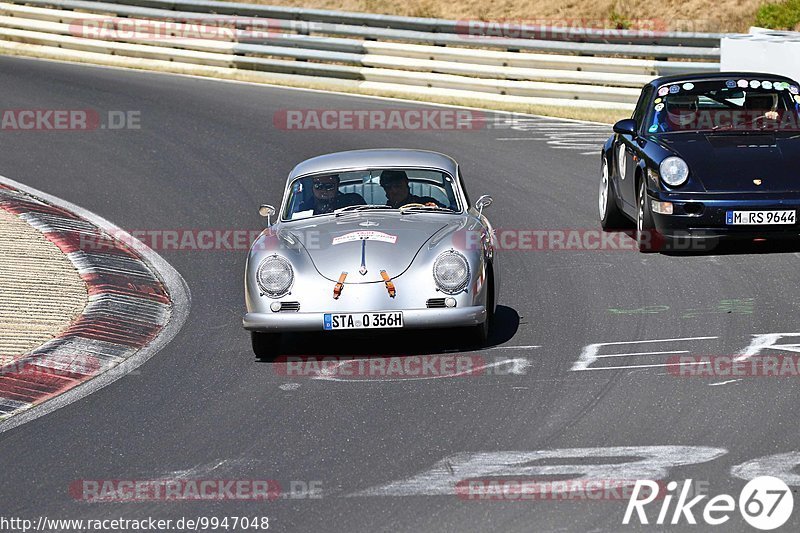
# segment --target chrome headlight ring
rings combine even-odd
[[[435,261],[433,267],[433,274],[434,280],[439,290],[447,294],[456,294],[462,291],[468,286],[470,278],[470,273],[469,264],[465,256],[459,252],[454,250],[449,250],[440,254]]]
[[[273,255],[262,260],[258,267],[256,274],[256,279],[259,287],[263,293],[272,298],[278,298],[288,293],[294,280],[294,273],[291,265],[289,261],[282,257],[277,255]]]

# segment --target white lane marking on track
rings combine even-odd
[[[540,348],[540,345],[521,345],[517,346],[495,346],[484,349],[486,350],[516,350],[533,349]]]
[[[733,379],[725,381],[709,384],[709,386],[716,386],[728,384],[736,382],[741,381],[741,379]]]
[[[637,369],[648,368],[657,368],[670,367],[694,365],[707,364],[702,362],[682,362],[684,363],[658,364],[646,364],[634,365],[614,366],[594,367],[579,369],[576,370],[583,371],[617,370]]]
[[[496,131],[504,130],[525,133],[529,136],[516,136],[508,135],[495,139],[502,142],[544,142],[553,149],[561,149],[578,150],[583,155],[595,155],[609,135],[609,126],[589,123],[578,124],[566,122],[557,122],[532,119],[510,119],[493,126]]]
[[[595,357],[599,359],[604,358],[610,358],[632,356],[660,355],[665,354],[670,354],[689,353],[689,350],[676,350],[672,351],[656,351],[642,352],[624,353],[610,354],[598,355]]]
[[[596,370],[614,370],[630,368],[646,368],[676,366],[683,366],[686,364],[698,364],[700,363],[662,364],[634,365],[611,367],[598,367],[590,368],[590,366],[601,358],[599,352],[602,347],[607,346],[622,346],[655,343],[662,343],[701,340],[711,340],[719,338],[715,336],[704,336],[702,337],[670,338],[668,339],[652,339],[632,341],[620,341],[589,344],[584,347],[578,359],[573,365],[571,371]],[[618,353],[612,355],[620,357],[627,354]],[[626,355],[635,355],[635,353]]]
[[[509,365],[508,374],[512,374],[523,375],[531,364],[526,358],[510,358],[483,365],[478,365],[465,371],[445,375],[386,379],[378,377],[373,379],[346,379],[335,377],[331,374],[336,374],[336,369],[348,361],[343,361],[329,367],[321,372],[328,375],[314,376],[311,378],[317,380],[345,382],[393,382],[397,381],[402,382],[427,380],[458,377],[468,375],[472,375],[487,369],[492,368]]]
[[[788,351],[800,353],[800,344],[775,344],[784,337],[800,337],[800,333],[781,333],[759,334],[753,336],[749,346],[742,351],[740,355],[735,358],[735,361],[740,361],[748,359],[753,356],[760,354],[761,350],[770,349]]]
[[[298,383],[286,383],[279,386],[279,389],[286,391],[288,391],[295,390],[300,388],[300,384]]]
[[[800,486],[800,474],[796,473],[796,468],[800,463],[800,452],[796,451],[757,458],[731,468],[731,475],[745,480],[749,480],[759,476],[772,476],[777,477],[789,485],[794,486]]]
[[[593,155],[599,155],[600,145],[595,146],[593,145],[577,145],[562,141],[552,141],[547,144],[553,149],[583,150],[587,150],[593,148],[597,148],[598,152]]]
[[[406,478],[347,494],[346,497],[383,496],[435,496],[456,494],[460,483],[471,480],[519,477],[541,478],[545,476],[558,476],[559,481],[563,483],[563,492],[580,491],[581,480],[617,480],[632,484],[638,479],[658,480],[667,476],[673,467],[709,462],[727,453],[727,449],[698,446],[621,446],[617,447],[575,448],[529,451],[464,452],[451,455],[435,463],[428,469]],[[564,460],[559,465],[558,459]]]
[[[10,418],[0,423],[0,433],[31,421],[87,396],[135,370],[165,347],[178,333],[188,317],[191,304],[191,293],[187,284],[178,271],[158,254],[143,243],[106,219],[72,203],[0,175],[0,182],[8,185],[60,207],[64,208],[91,222],[111,235],[117,236],[133,246],[161,278],[169,293],[172,303],[171,317],[156,338],[136,353],[114,367],[114,371],[100,374],[96,377],[83,383],[56,397]]]

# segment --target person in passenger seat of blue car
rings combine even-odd
[[[410,193],[410,188],[408,178],[406,172],[401,170],[384,170],[380,176],[380,185],[384,190],[387,197],[387,205],[393,208],[398,208],[410,204],[434,205],[440,207],[446,207],[433,198],[428,196],[417,196]]]
[[[312,182],[313,199],[307,200],[298,208],[298,211],[313,210],[314,215],[330,213],[340,208],[355,205],[366,205],[364,198],[360,194],[354,193],[340,193],[339,186],[340,179],[338,175],[334,175],[318,176],[313,177]]]

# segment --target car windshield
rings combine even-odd
[[[293,220],[326,214],[375,209],[401,209],[414,212],[423,210],[433,212],[461,212],[460,203],[454,189],[454,179],[447,173],[435,170],[407,168],[385,168],[311,175],[295,179],[290,185],[282,212],[282,220]]]
[[[800,98],[797,84],[778,80],[752,79],[739,79],[687,82],[665,84],[657,89],[645,120],[645,131],[651,134],[693,131],[719,131],[728,130],[751,131],[800,131]]]

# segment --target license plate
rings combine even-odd
[[[726,211],[726,225],[772,225],[795,224],[796,220],[796,210],[772,210],[768,211]]]
[[[325,330],[364,329],[397,328],[403,328],[403,316],[401,311],[396,311],[392,312],[384,312],[325,314],[323,326]]]

